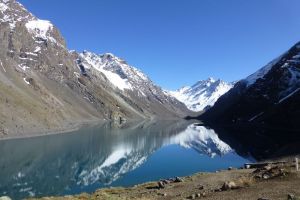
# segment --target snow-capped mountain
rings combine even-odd
[[[93,75],[97,78],[104,75],[106,84],[111,86],[123,99],[126,99],[126,102],[131,101],[139,113],[150,117],[154,115],[166,116],[165,113],[169,116],[184,116],[188,111],[184,104],[180,102],[175,98],[167,94],[158,86],[154,84],[150,78],[138,69],[130,65],[124,60],[110,53],[103,54],[101,55],[86,51],[84,51],[78,55],[77,62],[82,74]],[[93,77],[90,77],[93,81]]]
[[[0,104],[1,113],[8,113],[12,116],[0,115],[0,137],[4,137],[35,132],[61,130],[72,124],[93,120],[112,120],[116,122],[123,122],[129,119],[176,118],[186,116],[189,111],[184,104],[166,94],[160,87],[156,85],[145,75],[139,70],[129,65],[123,60],[111,54],[96,55],[90,52],[78,53],[67,49],[64,39],[57,28],[49,21],[39,19],[25,9],[21,4],[14,0],[0,0],[0,92],[0,101],[7,102]]]
[[[300,41],[285,53],[268,64],[253,74],[240,81],[227,93],[216,102],[215,106],[208,110],[201,118],[205,120],[212,120],[219,123],[254,123],[273,127],[278,126],[293,129],[299,128],[300,120],[299,116],[300,106],[299,102],[300,98]]]
[[[190,87],[182,87],[182,88],[175,91],[169,91],[169,94],[173,96],[183,103],[191,110],[197,112],[204,111],[215,104],[215,103],[218,99],[219,98],[233,87],[233,83],[228,83],[221,80],[216,80],[212,78],[209,78],[209,79],[197,82],[197,83]]]

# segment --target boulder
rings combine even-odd
[[[234,189],[238,189],[238,187],[235,182],[231,181],[228,181],[224,183],[221,189],[223,191]]]
[[[159,181],[158,184],[158,188],[161,189],[165,188],[165,186],[163,182],[161,181]]]

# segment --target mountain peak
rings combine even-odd
[[[216,101],[217,101],[219,97],[226,93],[226,92],[232,88],[233,84],[229,83],[227,83],[219,79],[215,80],[215,79],[210,77],[209,79],[203,80],[198,81],[198,82],[190,87],[188,86],[183,87],[178,90],[174,91],[170,91],[169,93],[183,103],[191,110],[197,112],[205,110],[209,107],[213,106]]]

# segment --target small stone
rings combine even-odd
[[[267,198],[260,198],[257,200],[270,200]]]
[[[167,196],[166,192],[165,194],[164,192],[163,196]]]
[[[288,200],[296,200],[295,195],[291,194],[288,194]]]
[[[198,193],[197,192],[196,197],[200,198],[198,197],[201,197],[201,195],[202,194]]]
[[[198,189],[201,190],[205,189],[204,188],[203,184],[202,186],[201,184]]]
[[[189,195],[189,199],[195,199],[196,197],[195,193],[194,195],[193,193],[190,197]]]
[[[179,177],[175,177],[175,181],[173,182],[184,182],[182,181],[184,180]]]
[[[262,178],[265,179],[269,179],[270,177],[270,175],[266,173],[262,175]]]
[[[203,191],[202,196],[205,197],[206,195],[205,191],[204,193]]]

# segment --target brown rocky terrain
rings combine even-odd
[[[300,171],[296,171],[293,163],[285,163],[283,164],[275,164],[262,166],[254,169],[232,169],[232,168],[214,173],[199,173],[188,177],[165,180],[161,180],[160,182],[152,182],[139,185],[129,188],[107,188],[98,190],[92,194],[82,194],[73,196],[55,197],[45,197],[40,199],[62,200],[69,199],[133,199],[142,199],[146,200],[155,199],[215,199],[223,199],[240,199],[269,200],[280,199],[297,200],[300,196],[300,191],[299,187],[300,181]]]

